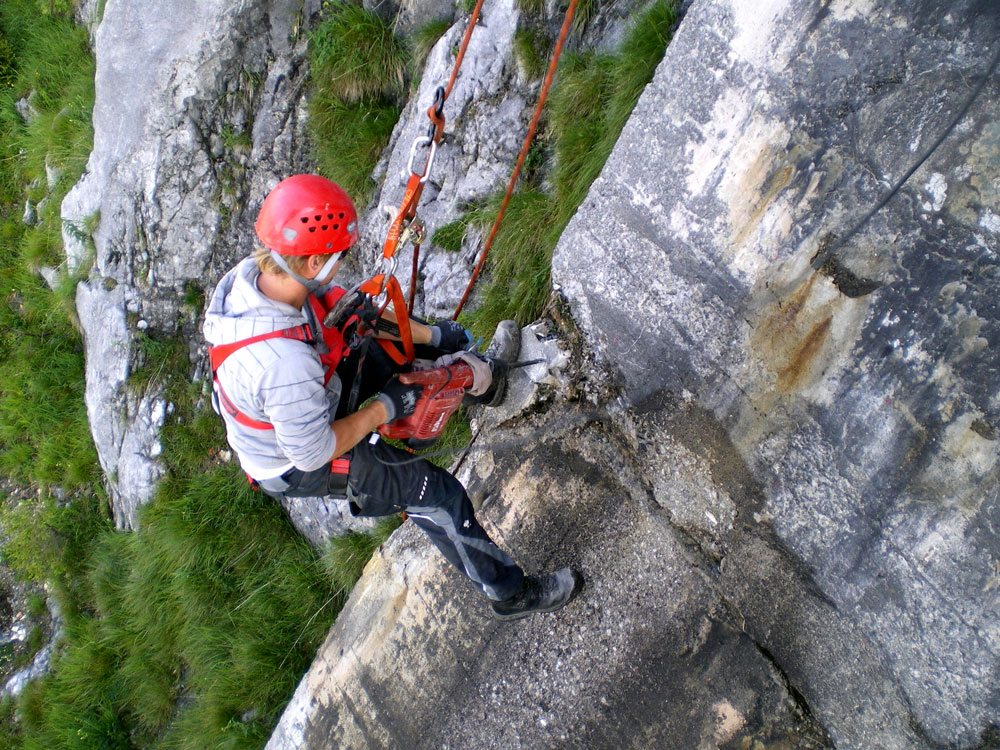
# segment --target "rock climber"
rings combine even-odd
[[[214,400],[225,421],[228,439],[250,481],[273,498],[323,496],[345,500],[355,516],[383,516],[404,511],[430,538],[448,561],[486,594],[496,618],[513,619],[560,608],[572,598],[581,579],[569,567],[538,576],[528,575],[490,538],[477,520],[465,488],[451,473],[382,441],[375,428],[413,413],[421,387],[403,384],[393,375],[400,370],[378,346],[363,346],[354,333],[364,304],[351,304],[332,326],[327,313],[347,292],[331,284],[345,255],[358,241],[357,213],[349,196],[335,183],[316,175],[300,174],[281,181],[264,199],[254,228],[261,245],[221,279],[210,302],[203,331],[209,344],[215,383]],[[484,357],[466,352],[473,337],[454,320],[427,325],[411,319],[412,336],[420,357],[433,358],[455,353],[478,362],[476,381],[467,400],[494,406],[504,397],[507,365],[519,354],[520,332],[514,321],[502,322]],[[398,321],[390,314],[376,324],[376,337],[398,340]],[[364,405],[352,411],[347,408],[348,392]]]

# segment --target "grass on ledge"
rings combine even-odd
[[[71,316],[75,279],[70,278],[54,293],[39,276],[38,267],[62,264],[60,203],[79,177],[91,148],[94,69],[85,31],[68,20],[69,3],[5,0],[0,6],[0,473],[28,490],[0,501],[4,562],[23,578],[50,584],[63,612],[65,631],[48,676],[29,685],[19,700],[0,702],[0,748],[253,748],[262,746],[343,601],[350,574],[331,579],[318,554],[295,532],[280,506],[262,493],[251,491],[237,466],[218,460],[225,441],[220,419],[204,406],[201,389],[191,385],[186,345],[171,336],[149,331],[140,338],[132,392],[159,387],[174,407],[161,436],[166,474],[154,501],[140,512],[141,532],[125,533],[113,529],[88,424],[84,396],[84,344]],[[14,106],[27,98],[38,114],[26,124]],[[26,199],[35,206],[36,220],[30,227],[21,222]],[[200,290],[191,288],[189,303],[198,304]],[[91,224],[71,231],[94,232]]]
[[[552,252],[564,230],[606,162],[640,94],[662,58],[677,19],[675,0],[660,0],[633,20],[632,27],[620,50],[616,54],[564,53],[547,105],[544,134],[551,152],[547,183],[538,177],[526,180],[513,195],[486,264],[487,276],[475,311],[462,313],[461,321],[478,335],[489,336],[502,318],[514,318],[523,326],[539,317],[552,288],[550,274]],[[495,219],[502,196],[495,196],[485,207],[471,210],[463,219],[487,232]]]
[[[405,44],[393,34],[391,27],[376,14],[352,3],[340,2],[326,7],[324,20],[310,36],[310,112],[309,123],[313,152],[321,173],[344,187],[358,205],[366,205],[376,187],[369,176],[387,143],[400,113],[410,55]]]

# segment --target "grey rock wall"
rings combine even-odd
[[[846,242],[840,241],[946,128],[986,72],[1000,36],[1000,10],[988,0],[875,3],[870,0],[695,0],[612,156],[553,257],[554,281],[568,301],[594,363],[573,357],[592,394],[620,387],[620,397],[587,423],[565,400],[581,390],[561,375],[542,372],[487,423],[481,438],[500,447],[471,455],[461,475],[485,506],[486,523],[531,572],[573,563],[589,578],[585,594],[563,613],[500,627],[415,530],[404,526],[371,565],[276,730],[269,747],[673,747],[920,748],[989,746],[1000,730],[1000,590],[997,350],[1000,138],[996,73],[959,124],[893,200]],[[183,302],[193,286],[206,290],[251,246],[253,215],[267,189],[288,173],[310,169],[303,133],[304,32],[318,2],[174,0],[155,8],[130,0],[109,0],[94,36],[98,63],[94,150],[85,176],[62,205],[70,265],[90,264],[82,234],[92,228],[96,254],[76,297],[87,351],[87,407],[120,527],[131,527],[160,476],[158,432],[170,407],[157,389],[138,391],[127,380],[144,359],[138,333],[186,336],[199,362],[198,309]],[[511,50],[520,14],[512,0],[491,0],[447,109],[449,124],[420,213],[432,230],[457,217],[462,206],[504,186],[538,83],[520,80]],[[402,195],[402,171],[436,85],[446,80],[460,24],[438,43],[375,177],[385,183],[364,217],[365,271],[373,269],[392,210]],[[425,245],[423,314],[446,315],[462,290],[477,238],[456,258]],[[350,522],[338,507],[301,503],[287,508],[303,534],[317,545]],[[613,13],[588,25],[587,40],[611,45],[621,21]],[[422,15],[406,4],[401,24]]]
[[[974,746],[1000,715],[998,485],[998,281],[1000,140],[995,122],[1000,84],[995,72],[963,120],[891,201],[844,244],[838,242],[938,138],[986,74],[1000,39],[1000,8],[992,3],[771,2],[763,4],[695,2],[601,176],[556,251],[553,273],[592,345],[621,375],[629,401],[658,416],[635,424],[659,502],[719,565],[726,590],[756,638],[782,665],[840,747]],[[663,460],[663,446],[679,441],[710,468],[711,485],[678,496],[668,488],[679,467]],[[881,701],[899,721],[895,741],[870,735]],[[853,678],[831,680],[831,664],[857,666]],[[853,685],[847,695],[830,691],[837,683]],[[841,658],[818,658],[832,647]],[[733,475],[735,458],[747,472]]]
[[[96,75],[95,142],[85,175],[63,202],[64,240],[71,267],[90,262],[82,233],[93,228],[94,253],[92,270],[77,291],[77,305],[86,344],[88,413],[100,460],[111,487],[116,524],[133,528],[136,508],[151,497],[161,473],[158,434],[168,407],[156,387],[139,392],[128,384],[129,375],[143,363],[143,352],[136,340],[140,330],[160,339],[182,335],[191,341],[193,359],[199,360],[198,308],[183,301],[209,291],[226,268],[251,250],[252,207],[278,179],[306,165],[301,106],[305,24],[319,3],[288,0],[231,3],[220,0],[175,0],[155,6],[131,0],[109,0],[95,35]]]
[[[478,455],[464,482],[491,488],[480,516],[492,534],[532,573],[572,563],[588,580],[582,596],[559,613],[514,623],[499,623],[490,616],[486,601],[451,569],[418,528],[406,523],[371,561],[269,741],[267,750],[301,750],[337,747],[398,748],[631,748],[794,747],[803,750],[830,747],[828,739],[789,691],[784,677],[731,617],[717,591],[713,575],[653,502],[634,464],[619,452],[620,436],[597,425],[580,426],[580,415],[568,409],[547,415],[564,421],[561,429],[549,422],[546,441],[539,441],[533,429],[502,432],[503,438],[520,444]],[[514,386],[513,401],[525,403],[526,375]]]
[[[597,365],[577,374],[595,380],[604,367],[621,393],[583,429],[560,387],[539,404],[515,388],[512,409],[479,438],[503,446],[469,458],[461,476],[485,504],[486,524],[529,571],[576,564],[589,579],[582,598],[557,614],[500,627],[413,528],[403,527],[370,565],[267,747],[702,747],[975,748],[995,745],[1000,704],[998,673],[997,386],[998,96],[995,73],[958,126],[889,204],[846,241],[840,241],[945,130],[987,72],[997,43],[1000,11],[992,3],[905,3],[695,0],[604,170],[555,253],[554,280],[567,299]]]
[[[482,19],[472,36],[458,77],[444,108],[445,130],[419,204],[418,216],[432,235],[434,230],[460,217],[466,207],[504,188],[518,153],[533,104],[531,84],[517,81],[517,68],[512,51],[519,15],[514,0],[487,0],[482,8]],[[369,275],[381,269],[381,251],[389,226],[404,196],[415,139],[426,136],[430,122],[425,113],[433,102],[436,88],[447,85],[454,63],[454,54],[467,26],[462,19],[440,38],[428,56],[417,91],[410,96],[384,157],[375,174],[378,185],[372,206],[361,221],[362,245],[366,250],[364,269]],[[435,246],[430,237],[421,250],[421,278],[415,311],[432,319],[450,318],[469,280],[478,244],[471,237],[460,257]],[[412,265],[412,246],[400,247],[397,275],[407,291]],[[426,161],[427,149],[421,148],[415,152],[412,169],[420,173]]]

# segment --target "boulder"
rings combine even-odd
[[[601,426],[581,425],[580,413],[563,408],[548,417],[563,417],[563,430],[547,429],[548,439],[540,441],[534,428],[516,433],[518,445],[502,447],[476,463],[496,493],[479,513],[489,531],[531,573],[573,564],[587,579],[582,595],[560,612],[505,624],[490,617],[487,601],[447,564],[418,528],[405,523],[372,559],[271,737],[266,750],[302,750],[336,747],[402,748],[677,747],[830,747],[825,735],[791,693],[780,670],[735,623],[716,589],[716,576],[652,500],[634,465],[613,448],[620,440]]]

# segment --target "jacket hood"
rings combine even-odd
[[[259,291],[256,282],[260,272],[253,258],[249,257],[242,261],[221,279],[210,300],[203,329],[204,336],[210,345],[227,344],[265,333],[301,325],[306,321],[303,313],[290,305],[270,299]]]

